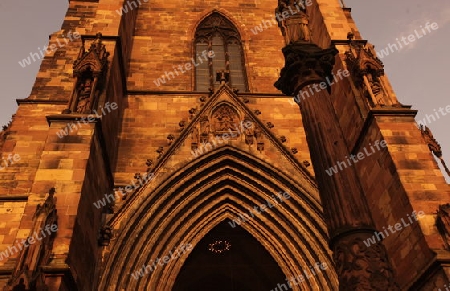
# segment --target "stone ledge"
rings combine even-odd
[[[94,113],[90,114],[68,114],[48,115],[46,117],[47,121],[49,125],[50,126],[52,122],[65,121],[78,121],[83,119],[87,121],[87,123],[101,123],[101,115],[100,117]],[[93,115],[95,116],[93,121],[89,121],[88,117],[92,115]]]
[[[350,43],[356,43],[361,44],[365,46],[368,42],[367,40],[354,40],[356,39],[351,40],[345,39],[347,40],[341,40],[335,39],[337,40],[331,40],[331,45],[350,45]]]
[[[22,201],[20,202],[26,201],[24,202],[28,201],[28,197],[30,196],[24,195],[8,195],[4,196],[0,196],[0,202],[11,201]]]
[[[57,100],[39,99],[16,99],[16,103],[19,105],[26,104],[40,104],[59,105],[63,105],[67,104],[68,101],[64,100]]]
[[[14,270],[12,267],[0,266],[0,275],[12,275],[12,274]]]

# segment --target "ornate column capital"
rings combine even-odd
[[[339,51],[333,46],[327,49],[323,49],[313,43],[305,42],[298,42],[296,43],[290,44],[283,48],[282,52],[285,58],[285,65],[280,74],[280,78],[275,82],[274,86],[285,94],[290,96],[294,96],[305,86],[315,83],[326,82],[326,78],[332,78],[332,70],[335,63],[335,56]],[[329,86],[327,89],[330,94],[331,89]]]

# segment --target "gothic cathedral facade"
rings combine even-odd
[[[71,0],[61,30],[50,36],[50,53],[45,56],[29,98],[17,100],[19,107],[10,124],[0,133],[0,147],[6,165],[0,172],[0,290],[129,290],[174,291],[389,290],[450,290],[450,189],[437,165],[443,162],[441,148],[428,128],[418,128],[414,118],[417,112],[399,102],[370,43],[362,39],[349,10],[337,0],[180,1],[144,0]]]

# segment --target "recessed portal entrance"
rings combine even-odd
[[[197,245],[191,253],[181,270],[174,285],[173,291],[253,291],[270,290],[276,287],[278,283],[285,283],[286,277],[282,272],[278,265],[261,244],[240,226],[232,227],[228,220],[221,223],[209,232]]]

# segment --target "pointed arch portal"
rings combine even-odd
[[[119,219],[113,219],[111,224],[117,236],[108,247],[98,290],[129,290],[188,291],[212,284],[219,290],[242,291],[275,289],[278,283],[286,285],[286,279],[302,275],[317,263],[326,264],[326,269],[292,286],[292,290],[333,290],[333,286],[337,286],[337,280],[327,243],[327,235],[317,191],[305,175],[291,176],[246,152],[227,145],[198,157],[180,169],[153,190],[146,187],[142,188],[144,198],[129,207],[129,211]],[[233,228],[229,222],[261,205],[274,200],[274,195],[280,191],[289,193],[290,197]],[[183,252],[140,277],[132,276],[135,272],[159,258],[172,255],[179,245],[193,245],[193,250]],[[224,251],[217,254],[209,250],[210,244],[215,242],[214,250]],[[223,241],[230,243],[229,250]],[[252,282],[258,277],[258,282]]]
[[[172,291],[194,291],[203,290],[226,291],[246,291],[271,290],[279,283],[285,281],[285,277],[280,268],[263,246],[246,231],[241,226],[230,227],[231,220],[227,220],[220,223],[205,236],[196,246],[183,266],[177,278]]]

